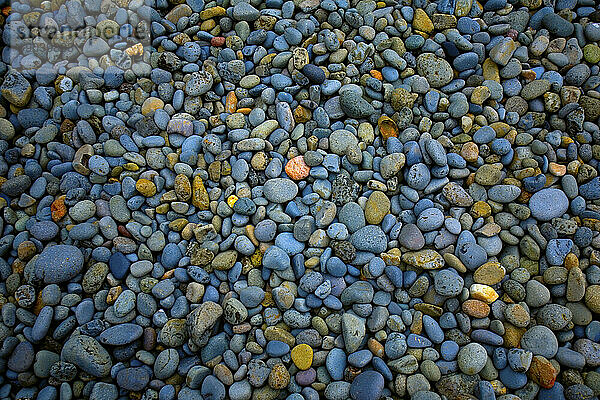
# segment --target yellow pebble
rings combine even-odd
[[[306,370],[310,368],[312,364],[313,358],[313,349],[309,345],[305,344],[299,344],[292,349],[291,353],[291,357],[295,365],[301,370]]]
[[[238,198],[236,195],[230,195],[227,200],[227,205],[228,203],[229,207],[233,208],[234,204],[237,202]]]
[[[204,10],[199,13],[202,20],[206,20],[212,18],[226,15],[226,12],[225,8],[217,6],[218,7],[212,7]]]
[[[577,257],[574,253],[570,253],[565,257],[565,261],[564,263],[565,267],[569,270],[575,267],[579,267],[579,261]]]
[[[261,265],[262,259],[263,254],[261,253],[259,249],[257,249],[250,257],[250,261],[253,267],[258,267]]]
[[[146,197],[150,197],[157,193],[157,189],[155,185],[151,180],[141,178],[137,181],[136,186],[137,191],[141,193],[142,195]]]
[[[139,170],[139,166],[136,164],[131,162],[123,165],[123,169],[130,171],[134,171],[134,172]]]
[[[483,201],[477,201],[473,206],[471,211],[471,215],[476,218],[483,217],[483,218],[487,217],[491,215],[491,206],[487,203]]]
[[[574,143],[574,140],[571,138],[567,136],[562,136],[561,139],[561,147],[567,147],[569,144]]]
[[[142,105],[141,110],[141,114],[146,115],[151,114],[158,109],[162,109],[164,106],[164,101],[158,98],[154,97],[150,97],[146,99]]]
[[[495,290],[491,287],[483,284],[473,284],[470,288],[470,294],[472,298],[483,301],[489,304],[494,302],[499,296]]]

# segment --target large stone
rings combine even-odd
[[[80,249],[72,245],[57,245],[46,247],[35,261],[35,277],[42,280],[46,283],[60,283],[68,281],[72,279],[81,272],[84,262],[84,258]]]
[[[347,355],[357,350],[364,340],[366,331],[365,326],[365,320],[353,314],[347,313],[343,313],[341,321],[342,332]]]
[[[210,334],[209,329],[213,327],[223,313],[222,307],[218,304],[210,301],[201,304],[187,316],[186,323],[189,335],[193,342],[199,346],[206,344]]]
[[[92,337],[84,335],[78,335],[70,338],[65,344],[61,352],[61,360],[72,363],[88,374],[97,377],[105,377],[109,375],[112,364],[110,356],[107,350],[102,347],[98,341]]]
[[[23,75],[16,71],[12,70],[4,76],[3,82],[0,86],[0,92],[5,99],[10,103],[18,107],[23,107],[28,104],[33,91],[30,83]]]
[[[453,78],[453,70],[451,65],[445,60],[431,53],[425,53],[418,56],[416,61],[417,65],[417,70],[420,75],[425,77],[429,83],[431,87],[438,88],[443,86],[451,82]]]

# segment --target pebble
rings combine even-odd
[[[16,0],[4,11],[0,93],[0,254],[0,329],[5,370],[0,388],[1,398],[180,399],[369,399],[408,398],[419,400],[471,398],[509,400],[594,398],[598,393],[600,286],[599,215],[600,19],[595,1],[486,1],[391,2],[328,0],[207,2],[202,0],[100,3],[31,4]],[[83,19],[94,37],[39,36],[40,28],[68,30]]]
[[[569,206],[569,201],[564,192],[559,189],[548,188],[537,192],[529,199],[529,206],[533,217],[540,221],[548,221],[561,216],[566,212]]]
[[[353,381],[350,387],[350,397],[354,400],[364,399],[365,400],[375,400],[380,398],[384,385],[384,379],[381,373],[374,371],[366,371],[359,374]]]
[[[84,258],[81,250],[74,246],[70,245],[58,245],[46,247],[35,261],[35,276],[47,283],[60,283],[71,280],[82,270],[84,262]]]

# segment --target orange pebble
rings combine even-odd
[[[473,299],[469,299],[462,304],[462,308],[465,313],[475,318],[486,318],[490,311],[489,305],[482,301]]]
[[[380,81],[383,80],[383,77],[381,72],[377,70],[370,70],[370,75],[374,78],[380,80]]]
[[[550,162],[548,168],[549,172],[553,175],[559,177],[560,177],[565,175],[567,171],[567,167],[564,165],[559,164],[552,162]]]
[[[286,164],[285,169],[287,175],[292,179],[296,180],[300,180],[305,178],[309,175],[310,169],[306,164],[302,155],[293,158]]]
[[[231,91],[227,94],[226,98],[225,111],[228,113],[234,113],[236,110],[238,101],[235,92]]]
[[[236,111],[245,115],[247,115],[253,110],[250,108],[241,108]]]
[[[63,195],[56,199],[51,205],[51,215],[54,222],[58,222],[60,220],[66,215],[67,211],[67,209],[64,200],[65,200],[65,196]]]
[[[468,142],[463,145],[463,146],[460,152],[460,155],[468,162],[476,162],[479,155],[479,150],[477,145],[473,142]]]

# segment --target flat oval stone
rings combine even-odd
[[[129,323],[116,325],[107,329],[100,334],[99,339],[99,343],[117,346],[125,345],[131,343],[141,337],[143,333],[143,328],[137,324]]]
[[[298,191],[298,187],[296,183],[289,179],[283,178],[275,178],[267,181],[263,188],[263,192],[266,198],[270,201],[274,203],[283,203],[287,202],[291,200],[297,195]]]
[[[529,207],[534,218],[540,221],[549,221],[555,218],[561,217],[567,210],[569,206],[569,201],[563,190],[552,188],[546,188],[548,189],[543,189],[535,193],[529,200]]]

